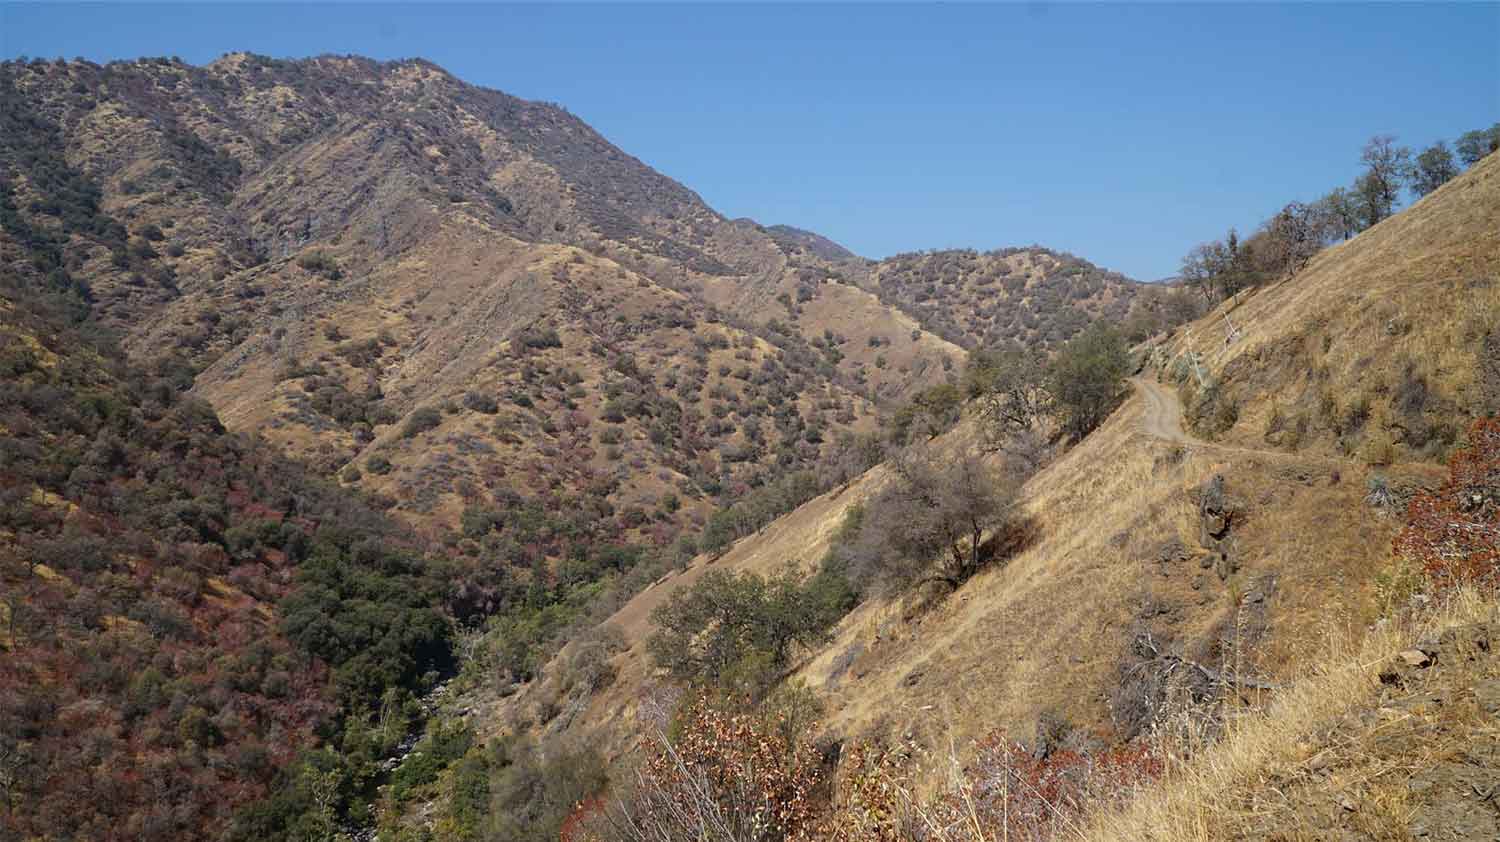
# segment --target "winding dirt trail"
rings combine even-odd
[[[1131,383],[1142,393],[1143,403],[1142,425],[1145,432],[1154,437],[1182,445],[1201,445],[1205,443],[1188,435],[1182,426],[1183,408],[1177,396],[1158,383],[1144,376],[1131,377]]]

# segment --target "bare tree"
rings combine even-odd
[[[1366,227],[1372,226],[1391,215],[1399,198],[1401,189],[1411,170],[1411,150],[1407,147],[1397,145],[1395,135],[1377,135],[1368,142],[1362,151],[1361,160],[1366,166],[1365,171],[1356,182],[1356,192],[1359,197]]]
[[[1216,277],[1225,269],[1221,243],[1216,241],[1195,246],[1183,259],[1180,270],[1180,275],[1187,286],[1198,290],[1209,301],[1213,300]]]
[[[1316,210],[1297,201],[1287,205],[1266,224],[1265,249],[1271,265],[1266,267],[1276,274],[1284,276],[1297,274],[1322,247],[1322,238],[1318,229]]]

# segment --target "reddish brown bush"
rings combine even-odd
[[[1436,492],[1424,492],[1415,496],[1409,505],[1406,524],[1393,543],[1396,553],[1419,564],[1433,583],[1441,589],[1465,582],[1493,586],[1500,584],[1500,418],[1476,420],[1468,433],[1468,446],[1452,455],[1448,478]]]

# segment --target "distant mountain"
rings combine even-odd
[[[859,260],[858,256],[841,245],[816,233],[785,225],[777,225],[766,228],[767,234],[787,251],[792,253],[803,250],[820,259],[836,263]]]
[[[175,355],[199,371],[195,386],[233,429],[258,432],[318,468],[380,495],[415,522],[455,525],[463,509],[496,495],[594,492],[631,526],[667,535],[692,527],[725,495],[821,458],[843,432],[871,427],[875,400],[894,399],[951,371],[961,352],[854,285],[840,282],[834,263],[711,211],[695,194],[620,151],[563,109],[464,84],[429,63],[330,57],[287,62],[234,53],[202,68],[162,58],[120,63],[8,63],[0,73],[7,130],[0,155],[14,238],[56,252],[56,264],[87,283],[97,319],[120,328],[126,348],[141,359]]]
[[[1073,256],[1039,247],[990,251],[948,250],[903,254],[878,262],[863,282],[864,287],[916,317],[924,328],[967,348],[1013,342],[1035,346],[1057,346],[1096,319],[1123,324],[1146,285]]]

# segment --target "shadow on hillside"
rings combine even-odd
[[[1034,545],[1041,537],[1041,524],[1035,517],[1026,516],[1008,522],[988,537],[980,547],[979,560],[975,573],[999,564],[1003,565],[1022,552]]]

